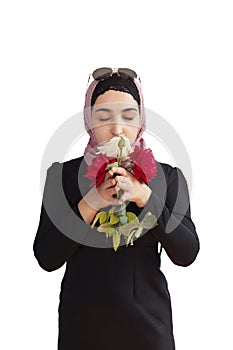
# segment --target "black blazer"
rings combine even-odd
[[[189,197],[187,183],[180,169],[157,161],[157,175],[148,186],[153,190],[148,202],[144,208],[138,208],[135,203],[130,202],[126,211],[133,211],[141,220],[148,211],[157,216],[158,224],[155,228],[143,233],[139,238],[134,241],[134,245],[126,247],[123,238],[117,252],[113,250],[111,238],[106,239],[105,234],[98,232],[96,228],[90,230],[90,225],[85,223],[78,209],[77,204],[89,189],[90,181],[82,176],[86,171],[86,164],[83,156],[63,163],[54,162],[47,171],[39,224],[33,245],[34,254],[40,266],[47,271],[54,271],[66,263],[66,269],[61,287],[59,310],[59,330],[58,349],[72,350],[101,349],[125,349],[132,346],[137,349],[143,347],[148,350],[170,350],[174,349],[174,344],[170,298],[165,277],[160,269],[160,254],[158,247],[158,242],[174,263],[181,266],[189,266],[195,259],[199,250],[199,241],[194,223],[191,219]]]

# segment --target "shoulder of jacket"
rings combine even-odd
[[[161,162],[159,162],[161,165],[164,171],[165,170],[170,174],[174,169],[175,171],[176,172],[182,172],[182,171],[179,167],[170,165],[170,164],[165,163]]]
[[[167,163],[162,162],[158,162],[157,160],[157,162],[160,166],[166,177],[169,178],[170,175],[172,171],[175,167],[174,167],[171,165]]]
[[[81,162],[83,158],[83,156],[80,157],[72,159],[62,162],[57,161],[52,163],[49,167],[48,169],[54,168],[53,169],[60,167],[63,168],[63,167],[68,168],[74,167],[79,165]]]
[[[169,183],[175,179],[179,178],[177,177],[184,178],[184,175],[182,171],[179,167],[170,165],[171,164],[160,162],[158,162],[160,165],[164,174],[165,174],[167,180],[168,186],[169,184]]]

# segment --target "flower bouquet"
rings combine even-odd
[[[113,167],[123,167],[136,177],[139,182],[148,184],[156,175],[157,171],[156,162],[150,149],[146,149],[142,150],[138,145],[133,150],[129,139],[125,137],[113,137],[110,141],[101,146],[98,146],[98,151],[96,157],[92,160],[92,164],[87,167],[87,173],[83,176],[91,180],[90,186],[94,185],[98,188],[105,179],[106,174],[109,169]],[[127,212],[125,201],[121,204],[116,206],[112,206],[109,211],[101,211],[97,213],[92,223],[91,228],[93,228],[99,219],[99,225],[97,229],[100,232],[105,232],[106,237],[112,237],[114,250],[116,251],[120,245],[121,235],[123,236],[126,242],[126,246],[133,245],[134,238],[138,238],[143,231],[143,228],[147,229],[151,229],[157,226],[157,217],[150,212],[147,212],[141,222],[133,212]],[[113,196],[118,199],[124,192],[120,189],[117,194]],[[115,177],[116,173],[112,176]]]

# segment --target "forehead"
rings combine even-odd
[[[105,92],[105,93],[98,96],[93,107],[93,110],[95,110],[101,106],[99,105],[103,106],[108,107],[106,106],[111,106],[115,108],[119,108],[124,107],[125,109],[127,105],[129,107],[133,106],[137,108],[138,106],[137,102],[133,97],[131,94],[125,92],[110,90],[109,90]]]

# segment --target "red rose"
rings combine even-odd
[[[86,178],[88,178],[92,181],[89,186],[91,187],[92,186],[95,184],[96,184],[97,189],[104,180],[106,175],[106,171],[105,169],[108,164],[118,161],[117,160],[116,158],[109,159],[105,154],[100,153],[100,154],[95,157],[92,161],[92,164],[87,167],[87,173],[83,176]]]
[[[157,172],[157,165],[152,152],[151,149],[146,149],[142,150],[139,146],[135,146],[134,150],[133,152],[129,154],[130,159],[133,161],[134,165],[132,168],[132,170],[136,178],[142,183],[143,181],[147,183],[149,182],[156,176]]]

